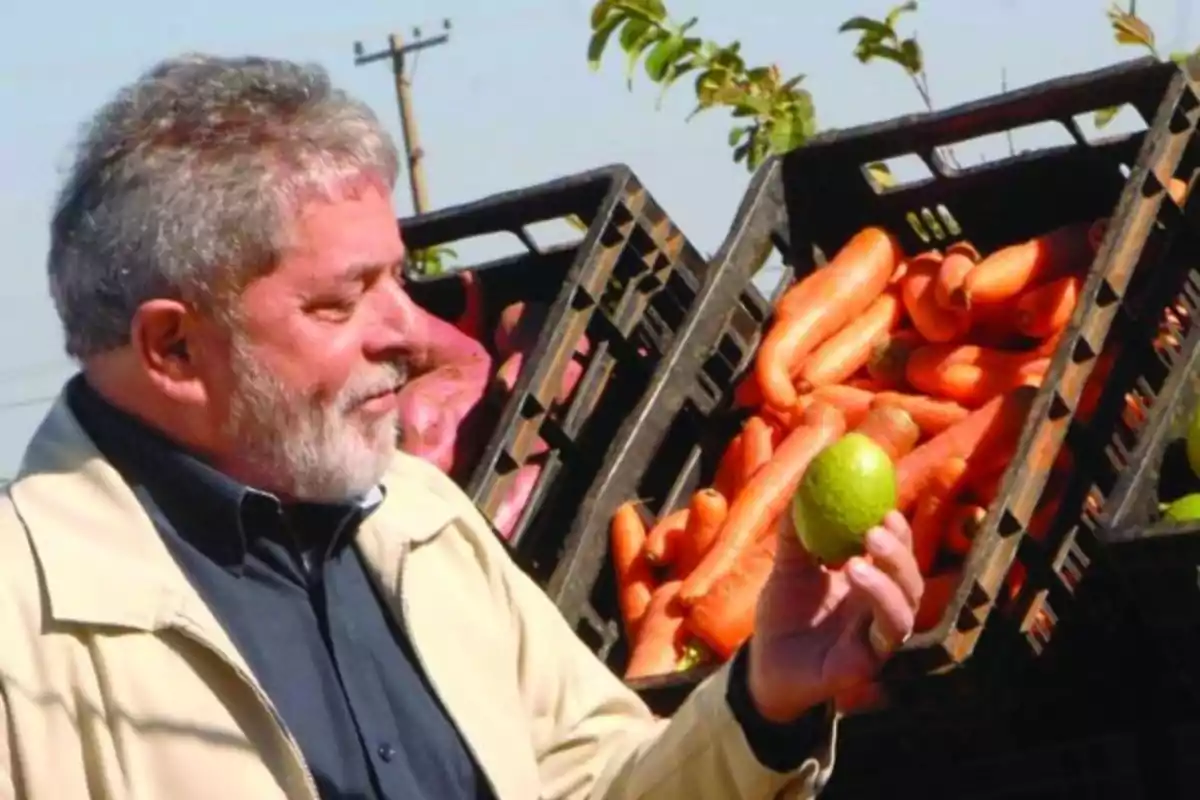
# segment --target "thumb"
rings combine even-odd
[[[777,567],[786,568],[789,572],[819,570],[819,564],[804,547],[797,532],[792,515],[789,510],[782,513],[776,523],[776,534],[778,538],[775,562]]]

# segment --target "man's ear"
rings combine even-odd
[[[206,394],[204,385],[193,358],[195,343],[197,319],[195,311],[183,302],[165,299],[155,299],[142,304],[134,316],[131,326],[131,343],[139,363],[148,380],[172,400],[187,404],[202,403]]]

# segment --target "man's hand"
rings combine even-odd
[[[757,608],[755,632],[750,641],[748,684],[751,697],[764,719],[781,723],[792,721],[811,708],[852,687],[868,682],[877,672],[889,653],[911,635],[924,584],[912,552],[911,530],[901,514],[894,511],[885,516],[884,523],[866,534],[866,557],[856,557],[834,571],[820,566],[802,549],[787,513],[778,530],[780,538],[774,569],[761,594]]]

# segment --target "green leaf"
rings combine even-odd
[[[865,16],[856,16],[847,20],[838,27],[838,33],[858,31],[868,32],[878,38],[890,38],[894,36],[892,29],[885,23]]]
[[[920,46],[915,38],[907,38],[900,42],[900,52],[905,60],[902,66],[911,74],[918,74],[922,72],[924,64],[923,61],[923,53]]]
[[[1111,123],[1120,110],[1120,106],[1114,106],[1106,108],[1100,109],[1095,112],[1093,116],[1093,121],[1096,128],[1101,129]]]
[[[751,141],[747,140],[735,148],[733,154],[733,161],[737,164],[746,160],[749,154],[751,147]]]
[[[596,29],[589,40],[587,54],[589,68],[594,71],[599,69],[605,49],[613,33],[619,25],[627,19],[620,15],[612,15],[606,19],[602,26]]]
[[[869,47],[861,48],[861,53],[856,51],[856,54],[863,63],[867,63],[875,59],[879,58],[892,61],[908,70],[908,61],[906,55],[900,50],[894,47],[882,44],[875,44]]]
[[[913,12],[917,11],[918,7],[916,0],[910,0],[891,9],[886,16],[884,21],[886,26],[894,32],[895,24],[904,13]]]
[[[649,52],[645,62],[645,69],[649,78],[656,83],[663,81],[669,69],[683,53],[684,41],[683,37],[676,34],[665,39],[659,40]]]
[[[1188,59],[1192,57],[1193,53],[1188,51],[1176,51],[1169,54],[1169,59],[1177,64],[1181,65],[1185,63]]]
[[[621,39],[627,54],[626,75],[628,88],[632,90],[633,80],[637,63],[642,53],[659,39],[665,36],[665,32],[659,27],[651,23],[642,22],[638,20],[632,20],[623,27]],[[636,37],[630,35],[626,46],[626,33],[631,25],[639,22],[646,27],[637,32]]]
[[[610,15],[617,16],[625,16],[624,10],[617,7],[613,0],[600,0],[593,6],[590,17],[590,24],[593,31],[599,30],[608,20]]]
[[[619,39],[620,47],[627,53],[634,48],[639,40],[651,27],[651,23],[644,19],[634,17],[629,19],[622,29]]]
[[[896,185],[895,177],[891,172],[887,164],[883,162],[874,162],[866,165],[864,168],[870,181],[876,186],[880,188],[890,188]]]
[[[1149,25],[1132,12],[1123,11],[1114,6],[1108,13],[1115,39],[1120,44],[1130,44],[1142,46],[1154,53],[1155,47],[1155,35]]]
[[[728,137],[728,144],[732,147],[737,147],[750,131],[750,127],[735,127],[730,130]]]
[[[805,74],[798,74],[781,85],[781,90],[789,92],[795,89],[795,87],[805,80],[806,76]]]

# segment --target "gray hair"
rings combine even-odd
[[[333,88],[323,68],[281,60],[190,55],[162,62],[116,95],[89,123],[54,211],[48,265],[51,293],[64,330],[67,354],[82,360],[128,344],[132,318],[141,304],[156,298],[179,299],[212,310],[274,264],[289,232],[288,218],[298,204],[315,195],[332,197],[346,181],[367,178],[395,188],[399,158],[393,141],[368,106]]]

